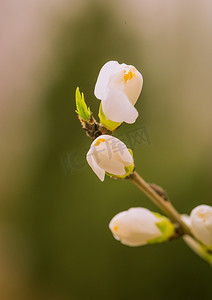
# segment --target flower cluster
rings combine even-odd
[[[100,100],[99,113],[99,124],[94,118],[92,113],[85,103],[84,95],[80,93],[78,88],[76,91],[76,99],[77,113],[80,121],[88,136],[92,139],[92,143],[86,157],[89,165],[102,182],[105,178],[105,174],[114,178],[130,179],[137,186],[160,208],[168,217],[162,215],[141,207],[131,208],[129,210],[121,212],[112,218],[109,227],[115,239],[119,240],[122,244],[130,246],[138,246],[149,244],[159,243],[174,239],[182,236],[185,241],[194,251],[211,264],[212,264],[212,206],[200,205],[193,209],[190,215],[180,215],[171,204],[168,199],[166,192],[160,187],[154,184],[148,184],[134,172],[135,168],[132,151],[120,140],[112,136],[113,132],[119,128],[123,122],[131,124],[135,122],[138,116],[138,112],[134,106],[139,98],[143,84],[143,78],[139,71],[132,65],[120,64],[116,61],[108,61],[101,69],[98,76],[94,91],[95,96]]]

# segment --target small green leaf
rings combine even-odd
[[[102,101],[100,104],[99,110],[99,114],[98,114],[100,121],[101,125],[103,125],[103,126],[111,131],[113,131],[119,127],[122,123],[115,122],[108,119],[105,115],[102,109]]]
[[[75,95],[76,103],[76,113],[85,121],[89,121],[91,116],[90,108],[88,108],[85,102],[84,96],[83,92],[81,96],[81,94],[78,87],[77,87]]]
[[[154,238],[148,241],[149,244],[159,243],[167,241],[170,237],[174,235],[175,231],[175,227],[173,223],[167,218],[163,216],[158,213],[153,212],[153,213],[159,220],[159,221],[156,225],[162,234],[161,236]]]

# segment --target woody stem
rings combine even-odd
[[[148,183],[144,181],[144,180],[138,173],[134,171],[129,178],[141,191],[145,193],[152,202],[175,223],[179,224],[181,233],[184,234],[188,234],[192,236],[193,236],[189,228],[183,221],[180,215],[172,205],[169,201],[163,198],[158,194],[155,191]]]

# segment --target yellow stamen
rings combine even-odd
[[[113,227],[113,229],[116,233],[118,229],[118,228],[117,224],[116,226]]]
[[[207,222],[206,221],[206,215],[202,213],[197,214],[199,215],[199,217],[203,219],[203,223]]]
[[[131,69],[128,73],[124,74],[124,75],[125,85],[129,79],[130,80],[134,77],[135,73],[132,73]]]
[[[105,139],[101,138],[99,138],[95,144],[95,146],[99,146],[101,144],[99,143],[105,142]]]
[[[205,214],[201,213],[198,214],[200,218],[204,218],[205,216]]]

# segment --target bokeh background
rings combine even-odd
[[[115,214],[130,207],[143,206],[157,211],[156,207],[134,186],[128,182],[107,178],[102,184],[86,163],[85,156],[90,144],[77,119],[74,100],[75,88],[79,86],[93,112],[97,115],[99,102],[95,98],[93,92],[96,79],[101,66],[110,59],[135,65],[144,76],[144,88],[136,106],[140,114],[136,123],[132,125],[124,124],[117,133],[129,145],[129,135],[143,129],[144,135],[142,139],[132,142],[137,169],[147,181],[159,184],[167,190],[173,203],[181,213],[190,213],[193,207],[202,203],[212,205],[212,161],[211,157],[212,141],[212,98],[212,4],[210,0],[193,1],[173,0],[120,0],[114,1],[22,0],[16,1],[0,0],[0,128],[1,142],[0,195],[0,300],[34,299],[45,300],[113,300],[143,299],[148,300],[173,299],[211,299],[211,268],[188,248],[182,240],[156,245],[133,248],[123,246],[112,237],[107,224]]]

